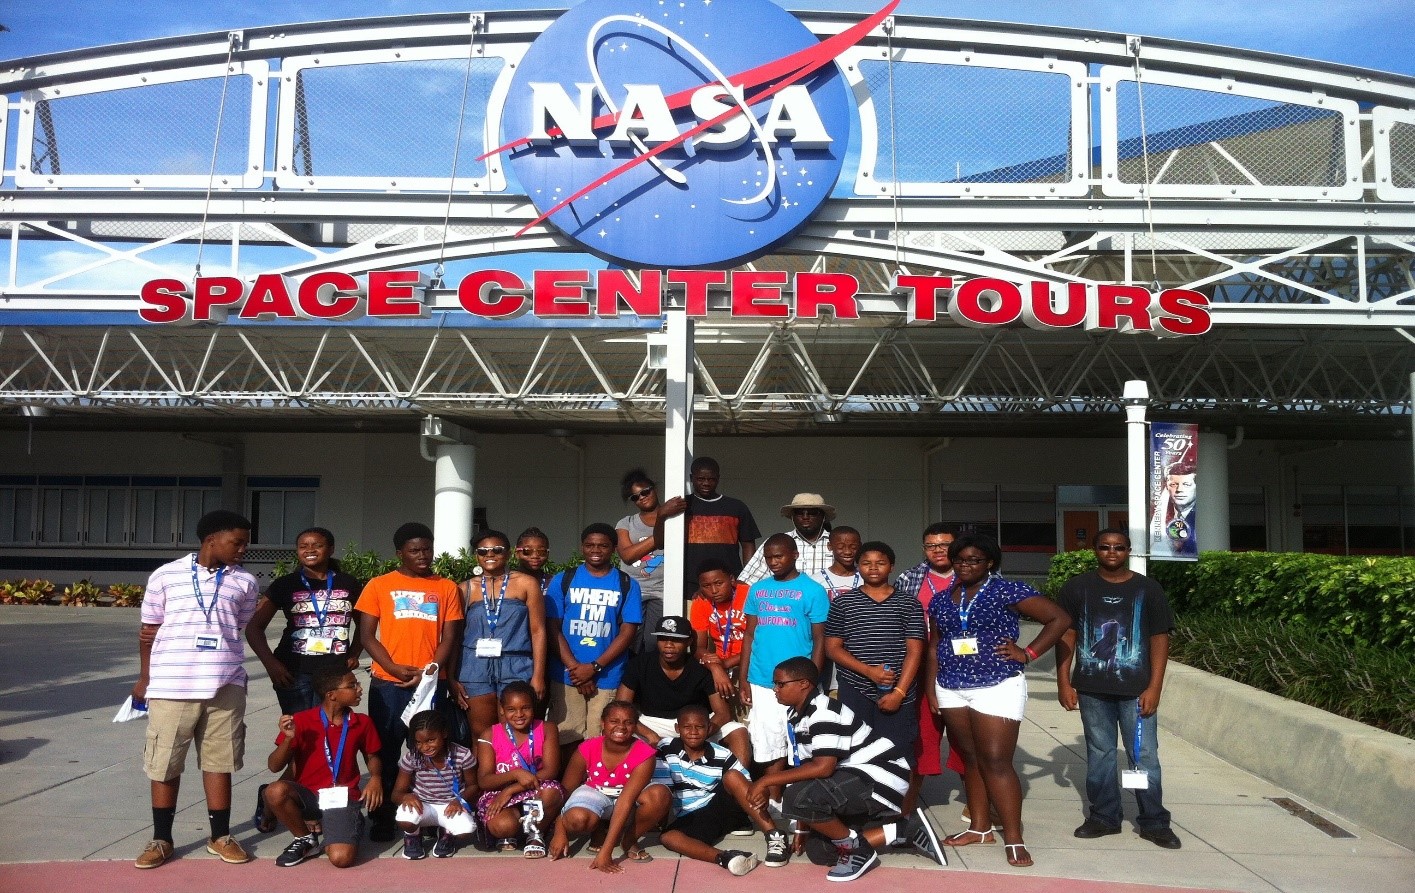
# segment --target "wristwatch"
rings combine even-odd
[[[600,664],[596,661],[591,662],[591,666],[595,674],[599,674],[603,669]]]

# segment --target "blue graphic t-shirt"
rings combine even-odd
[[[758,617],[753,639],[748,676],[750,684],[771,688],[774,669],[779,663],[793,657],[811,657],[813,644],[812,625],[825,622],[829,613],[830,604],[825,588],[819,583],[799,573],[795,578],[783,582],[770,577],[752,585],[745,603],[745,615]]]
[[[617,568],[602,577],[594,575],[582,564],[572,572],[567,571],[554,577],[546,593],[546,609],[548,628],[562,631],[577,661],[585,663],[597,660],[618,634],[622,623],[642,623],[642,597],[638,583],[630,579],[626,595],[621,596],[621,576]],[[616,689],[629,655],[627,651],[612,663],[605,665],[596,680],[599,689]],[[571,683],[568,672],[562,665],[561,678],[566,685]]]

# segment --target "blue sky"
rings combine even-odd
[[[1410,53],[1411,0],[1150,0],[1086,0],[1067,4],[1026,0],[905,0],[900,13],[1065,26],[1198,41],[1326,60],[1415,76],[1415,54]],[[558,7],[556,0],[486,0],[473,4],[444,0],[217,0],[13,0],[0,6],[0,21],[11,30],[0,34],[0,60],[148,38],[293,22],[428,12]],[[800,0],[780,4],[790,9],[835,9],[861,11],[876,9],[884,0]]]

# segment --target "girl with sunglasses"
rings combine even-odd
[[[500,531],[484,530],[474,539],[473,546],[480,573],[459,585],[467,617],[459,670],[450,688],[467,715],[474,741],[497,721],[498,695],[513,681],[528,681],[540,699],[545,697],[546,638],[544,593],[534,577],[509,568],[511,548],[508,536]]]
[[[633,649],[637,653],[656,653],[656,641],[652,633],[663,613],[664,568],[663,563],[663,523],[666,519],[683,513],[687,507],[686,498],[674,497],[661,502],[658,487],[642,468],[635,468],[625,474],[621,482],[621,497],[636,510],[616,523],[616,551],[624,570],[638,582],[641,590],[644,616]]]

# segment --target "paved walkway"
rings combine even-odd
[[[234,833],[258,858],[244,867],[219,864],[203,850],[206,824],[198,773],[188,768],[175,828],[179,859],[157,870],[138,873],[130,864],[150,835],[149,787],[140,767],[142,724],[109,722],[136,675],[136,610],[0,607],[0,889],[207,891],[270,889],[293,880],[272,862],[287,841],[285,834],[259,835],[250,828],[249,817],[279,712],[260,665],[252,659],[246,769],[236,775]],[[912,854],[887,854],[881,867],[853,885],[860,891],[964,889],[982,883],[998,893],[1177,889],[1302,893],[1306,891],[1411,890],[1415,885],[1415,855],[1309,803],[1317,814],[1356,836],[1336,840],[1267,799],[1291,795],[1170,735],[1162,739],[1166,797],[1183,850],[1165,851],[1127,831],[1098,841],[1077,841],[1070,832],[1082,819],[1083,750],[1079,717],[1059,709],[1051,676],[1040,669],[1030,677],[1031,697],[1016,756],[1025,791],[1026,837],[1037,866],[1028,870],[1007,867],[1000,845],[951,849],[945,869]],[[799,860],[780,870],[759,870],[740,880],[653,846],[654,863],[628,866],[618,880],[590,871],[586,857],[529,866],[518,857],[467,852],[450,860],[402,861],[390,843],[338,878],[344,891],[390,891],[464,880],[474,871],[478,891],[525,891],[524,870],[535,871],[537,888],[576,887],[586,893],[629,882],[635,890],[699,891],[711,882],[749,893],[820,881],[825,870]],[[930,814],[942,833],[960,830],[960,786],[954,775],[924,788]],[[295,869],[305,875],[334,873],[323,860]]]

